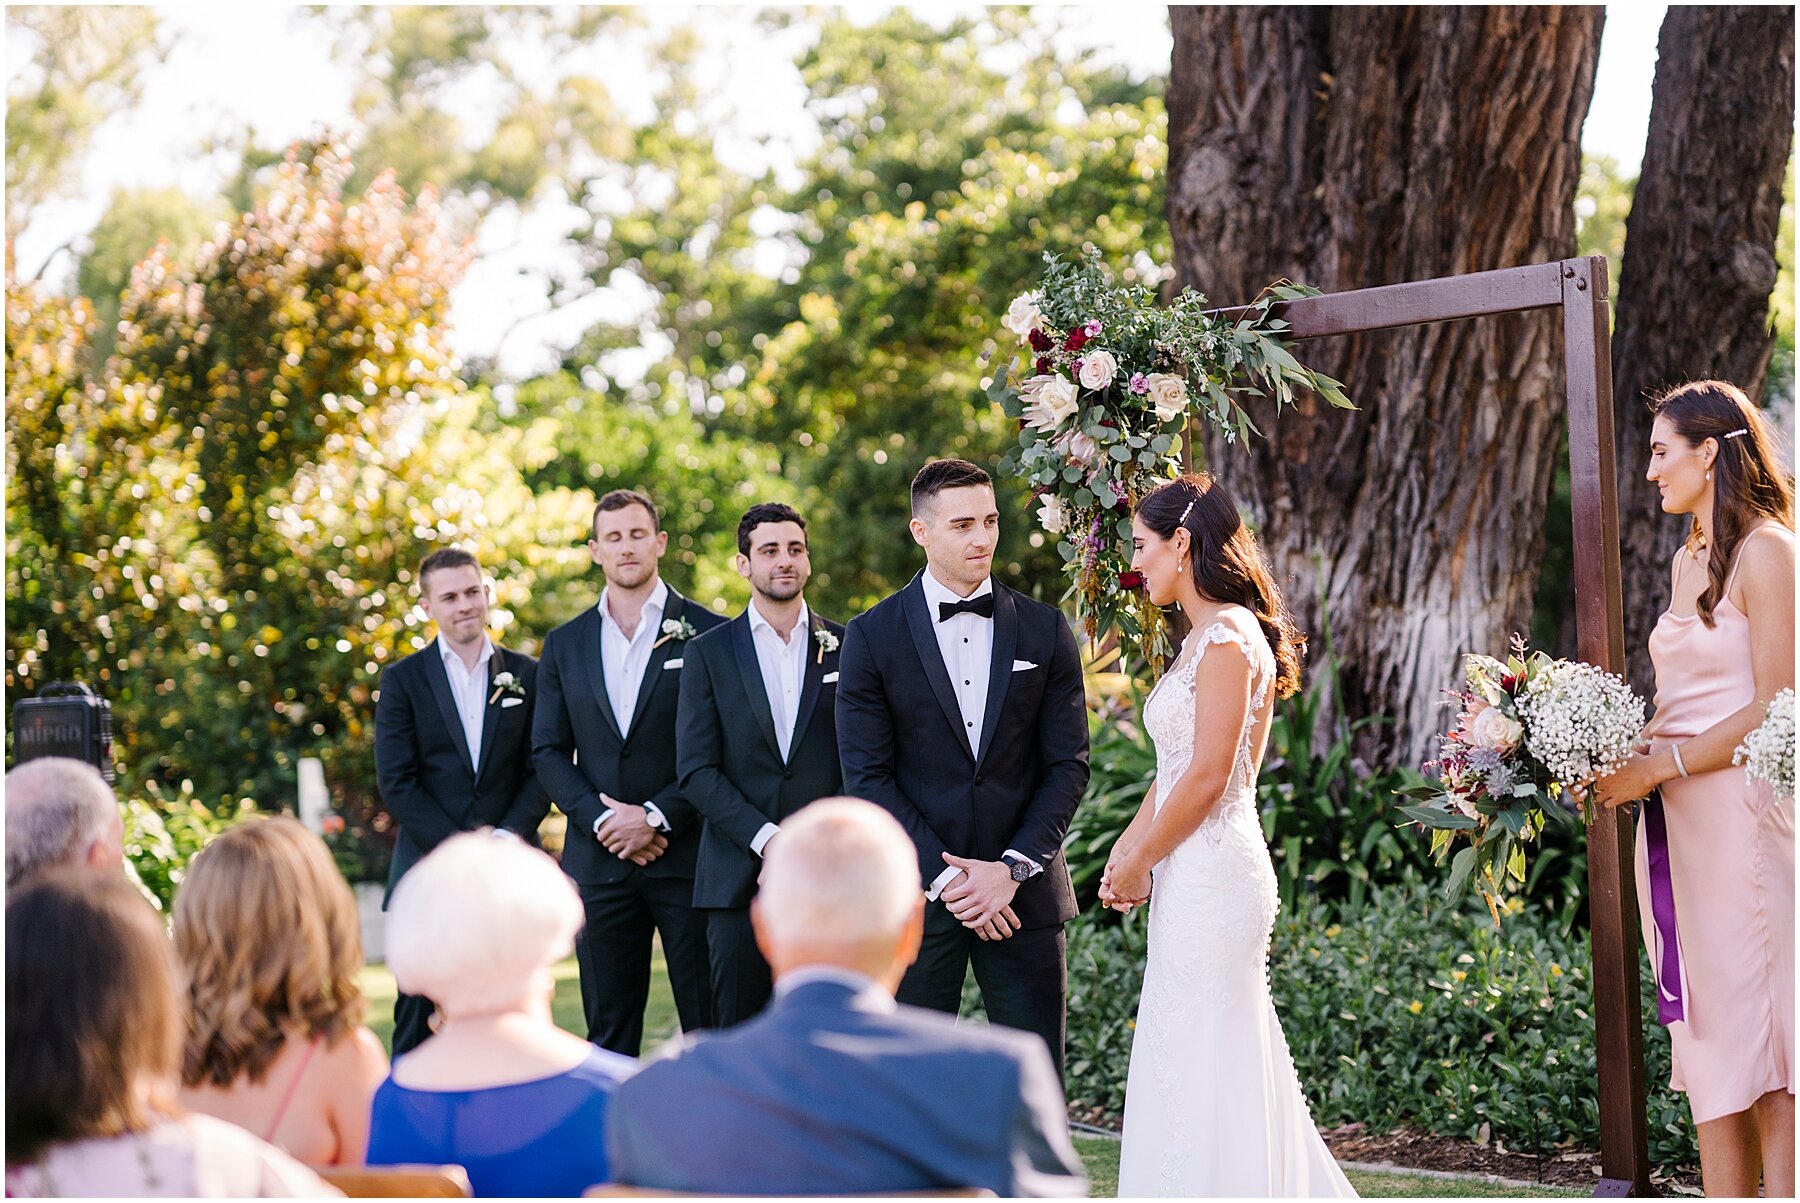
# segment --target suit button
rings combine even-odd
[[[784,771],[784,779],[791,779],[793,775],[791,768]]]
[[[981,776],[977,775],[974,779],[974,783],[976,786],[980,786],[983,780]]]
[[[621,759],[628,759],[632,753],[629,748],[621,749]]]

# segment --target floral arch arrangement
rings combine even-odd
[[[1056,536],[1078,615],[1089,640],[1115,629],[1127,650],[1136,646],[1159,673],[1168,648],[1161,615],[1129,572],[1130,511],[1142,496],[1181,472],[1179,441],[1194,408],[1234,443],[1259,433],[1237,395],[1270,398],[1276,411],[1293,403],[1295,388],[1311,390],[1338,408],[1353,408],[1338,381],[1301,365],[1280,338],[1288,326],[1269,312],[1280,301],[1318,294],[1317,290],[1284,282],[1270,287],[1234,322],[1208,314],[1205,297],[1187,288],[1164,307],[1152,288],[1117,284],[1096,250],[1081,262],[1072,264],[1048,253],[1040,287],[1013,300],[1003,323],[1019,342],[1012,359],[997,371],[987,394],[1020,423],[1018,446],[1006,454],[1001,469],[1026,476],[1041,503],[1037,517],[1045,532]]]

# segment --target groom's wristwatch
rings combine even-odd
[[[1015,883],[1022,883],[1028,880],[1033,874],[1032,866],[1024,858],[1008,852],[1001,857],[1002,863],[1006,864],[1009,870],[1011,878]]]

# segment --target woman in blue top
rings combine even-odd
[[[575,1197],[609,1177],[604,1141],[606,1111],[614,1085],[636,1069],[635,1060],[603,1050],[555,1026],[550,1013],[551,966],[569,953],[584,914],[577,892],[550,857],[516,840],[484,832],[453,835],[417,864],[395,888],[388,915],[388,963],[401,990],[433,999],[439,1010],[436,1034],[397,1061],[372,1101],[368,1164],[457,1164],[466,1169],[476,1196]]]

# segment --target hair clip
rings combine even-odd
[[[1747,428],[1740,428],[1724,435],[1723,439],[1728,440],[1748,434]]]
[[[1178,526],[1184,526],[1189,516],[1197,498],[1189,500],[1177,523]]]

